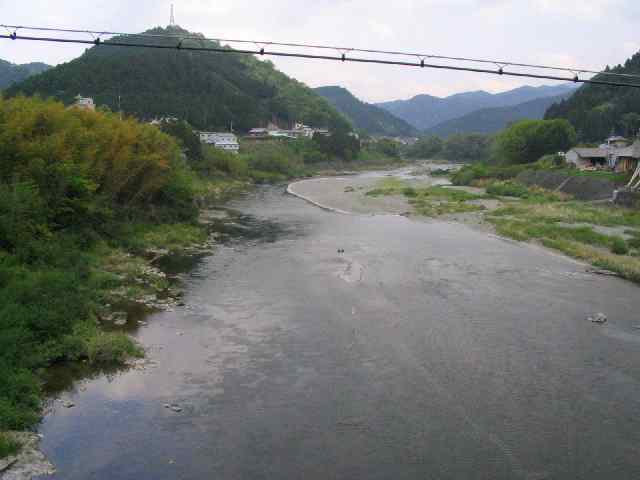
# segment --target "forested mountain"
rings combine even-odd
[[[37,62],[19,65],[8,62],[0,59],[0,90],[4,89],[17,82],[19,82],[33,75],[44,72],[52,67],[43,63]]]
[[[313,126],[350,128],[349,122],[331,105],[305,85],[276,70],[271,62],[259,60],[252,56],[230,53],[197,52],[174,49],[128,48],[109,46],[106,40],[103,45],[90,48],[80,57],[13,86],[7,92],[8,96],[20,93],[52,96],[70,104],[75,95],[92,96],[98,105],[105,105],[115,111],[120,107],[126,113],[145,119],[163,116],[176,116],[201,129],[217,129],[228,128],[232,122],[237,130],[246,130],[276,120],[284,125],[299,121]],[[176,38],[134,36],[113,39],[134,43],[177,45]],[[194,35],[178,27],[168,27],[147,31],[154,34]],[[183,41],[182,46],[207,46],[220,48],[219,43],[193,39]]]
[[[572,92],[568,92],[559,96],[539,98],[513,106],[489,108],[477,110],[461,117],[447,121],[427,129],[425,133],[432,135],[447,136],[458,133],[473,133],[490,134],[498,132],[514,122],[526,119],[542,119],[549,106],[570,96]]]
[[[356,129],[362,130],[371,135],[396,136],[412,136],[417,135],[416,129],[403,120],[396,117],[390,113],[374,105],[363,102],[357,98],[345,88],[337,86],[328,86],[324,87],[314,88],[315,92],[325,98],[350,120]]]
[[[525,86],[508,91],[494,94],[483,91],[466,92],[443,98],[426,95],[419,95],[408,100],[401,100],[381,103],[377,105],[421,130],[426,130],[439,124],[463,116],[480,109],[513,106],[539,98],[557,96],[576,89],[573,84],[562,84],[564,85],[535,87]]]
[[[620,87],[596,85],[584,85],[570,98],[550,107],[544,118],[564,118],[570,121],[577,131],[579,140],[585,142],[599,142],[613,131],[619,134],[630,136],[636,135],[640,126],[640,88]],[[606,70],[617,73],[634,74],[640,75],[640,51],[622,65]],[[615,77],[602,75],[595,78],[612,81]],[[625,82],[640,83],[637,79],[631,79],[622,77]]]

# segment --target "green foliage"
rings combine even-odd
[[[346,130],[337,129],[330,136],[314,135],[313,142],[317,145],[317,149],[323,154],[331,158],[337,158],[348,162],[356,159],[360,151],[360,141]],[[385,139],[381,148],[387,148],[389,152],[398,152]],[[393,154],[388,155],[393,157]]]
[[[80,91],[83,95],[93,97],[98,105],[104,105],[116,112],[120,107],[126,113],[142,119],[169,116],[175,116],[202,130],[227,129],[232,121],[236,129],[245,130],[265,124],[275,118],[284,124],[300,121],[313,126],[350,128],[348,121],[325,100],[303,84],[292,79],[275,69],[271,62],[259,60],[252,56],[231,53],[217,54],[172,49],[124,48],[113,48],[103,45],[90,48],[80,57],[15,85],[6,92],[12,96],[18,94],[52,96],[69,104]],[[125,41],[129,43],[153,43],[175,46],[175,41],[170,38],[132,36],[104,41]],[[196,35],[176,27],[151,29],[148,33],[191,36]],[[183,40],[183,46],[222,48],[217,42],[194,39]]]
[[[186,175],[187,166],[181,157],[179,147],[173,139],[152,126],[141,124],[131,119],[121,120],[114,114],[68,109],[58,102],[18,97],[10,100],[0,99],[0,178],[11,179],[9,189],[16,195],[29,195],[34,202],[41,201],[44,206],[43,217],[52,230],[71,228],[80,232],[97,228],[110,218],[114,209],[124,211],[126,215],[139,216],[158,214],[178,207],[174,213],[183,217],[195,214],[183,206],[190,201]],[[152,204],[165,210],[149,209]]]
[[[243,178],[248,176],[249,168],[246,156],[242,156],[209,146],[204,146],[202,160],[198,162],[194,162],[194,168],[202,175],[209,178],[222,174],[238,178]]]
[[[479,164],[467,165],[452,175],[452,184],[462,186],[472,185],[474,182],[489,179],[506,180],[514,178],[520,173],[529,167],[525,165],[514,165],[508,166],[490,165],[483,163],[477,163]]]
[[[620,255],[626,255],[629,251],[629,246],[625,240],[619,237],[615,237],[612,242],[611,249],[612,253]]]
[[[116,242],[130,219],[144,220],[149,223],[170,219],[193,220],[197,212],[194,205],[194,178],[175,141],[155,127],[141,124],[131,119],[121,120],[115,114],[68,109],[58,102],[18,97],[10,100],[0,99],[0,386],[0,430],[29,428],[38,420],[40,411],[40,384],[37,371],[53,362],[85,357],[97,362],[119,360],[138,351],[128,337],[115,335],[99,336],[93,318],[99,280],[94,272],[91,250],[102,240]]]
[[[486,161],[489,157],[492,141],[492,137],[479,134],[454,134],[443,140],[437,136],[431,136],[422,138],[413,145],[406,149],[407,158],[422,159],[440,158],[454,162],[477,162]]]
[[[36,62],[28,64],[18,65],[2,60],[0,60],[0,90],[6,88],[15,83],[47,70],[49,66],[45,64]]]
[[[11,455],[15,455],[20,449],[20,444],[13,438],[7,434],[0,432],[0,459]]]
[[[525,198],[529,196],[529,190],[526,186],[514,181],[497,181],[492,183],[488,186],[486,190],[487,194],[501,196],[508,196],[512,197]]]
[[[247,160],[248,165],[251,170],[251,175],[255,177],[255,172],[260,172],[279,175],[283,178],[287,178],[291,176],[295,176],[304,172],[304,163],[303,156],[297,153],[285,143],[277,142],[265,142],[258,145],[251,151],[243,155]]]
[[[480,162],[485,161],[489,158],[490,150],[493,141],[492,137],[479,134],[455,134],[448,137],[444,142],[441,154],[440,156],[444,159],[456,162]]]
[[[168,134],[179,140],[181,146],[188,159],[192,162],[197,162],[201,160],[203,156],[202,147],[198,134],[195,131],[185,120],[165,120],[160,123],[160,128],[163,132]]]
[[[88,359],[92,364],[101,365],[119,364],[132,357],[143,357],[143,350],[138,346],[134,344],[128,336],[120,332],[96,332],[88,337],[86,346]]]
[[[556,119],[560,118],[568,120],[575,128],[581,141],[594,142],[600,142],[613,131],[624,134],[631,137],[636,135],[640,126],[640,119],[637,114],[640,110],[640,90],[635,88],[621,88],[612,86],[594,85],[584,85],[569,99],[554,105],[547,110],[545,118],[550,119]],[[609,70],[616,73],[640,74],[640,53],[637,53],[623,64]],[[596,79],[606,80],[612,77],[596,76]]]
[[[444,144],[443,140],[437,136],[422,137],[414,144],[408,147],[406,151],[406,157],[414,159],[429,159],[436,158],[442,151]]]
[[[525,120],[514,124],[497,135],[494,144],[494,158],[501,163],[514,164],[533,163],[545,155],[567,150],[576,143],[576,133],[572,126],[566,120]]]

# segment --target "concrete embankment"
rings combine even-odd
[[[611,180],[586,176],[578,176],[568,175],[564,173],[549,171],[526,171],[519,174],[515,179],[519,182],[529,186],[538,186],[548,190],[557,191],[568,194],[579,200],[587,201],[611,199],[614,191],[618,186]]]

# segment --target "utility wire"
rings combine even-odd
[[[324,49],[342,52],[352,52],[407,56],[422,59],[431,58],[435,59],[490,64],[503,68],[509,66],[561,71],[577,74],[581,73],[588,74],[614,76],[640,79],[640,74],[632,74],[593,70],[576,67],[559,67],[539,64],[521,63],[511,61],[442,55],[430,53],[417,53],[371,49],[365,49],[350,47],[322,45],[306,43],[279,42],[207,37],[196,34],[164,33],[160,34],[148,33],[135,33],[74,29],[68,29],[49,27],[21,26],[16,25],[0,25],[0,28],[11,29],[15,32],[21,29],[25,30],[67,33],[81,33],[91,35],[94,39],[105,35],[116,36],[128,36],[158,38],[174,38],[183,40],[209,41],[258,45],[267,46],[279,46],[301,48]]]
[[[430,55],[419,55],[407,53],[357,49],[353,48],[345,49],[334,47],[306,44],[292,44],[273,42],[256,42],[245,40],[214,39],[191,35],[160,34],[131,34],[116,32],[102,32],[98,31],[0,25],[6,29],[14,29],[13,33],[6,35],[0,35],[0,39],[20,40],[58,43],[121,47],[168,49],[205,52],[228,53],[325,60],[360,63],[404,66],[469,72],[563,81],[578,83],[623,87],[640,88],[640,84],[595,79],[583,79],[578,77],[578,73],[593,73],[597,75],[617,75],[640,79],[639,75],[623,74],[616,74],[609,72],[598,72],[581,69],[576,70],[567,68],[509,62],[496,62],[488,60]],[[206,41],[252,43],[261,48],[259,50],[235,49],[213,46],[184,46],[185,39],[204,43]],[[93,39],[25,36],[16,34],[19,29],[56,32],[61,33],[80,33],[92,35]],[[333,49],[341,52],[339,56],[264,50],[266,46],[284,46],[310,49],[310,48]],[[497,70],[464,66],[425,63],[425,58],[432,58],[457,61],[491,63],[497,66]],[[420,62],[415,62],[346,56],[351,52],[370,53],[384,53],[390,55],[416,56]],[[504,71],[505,66],[527,67],[575,73],[573,77],[525,72]],[[141,37],[170,38],[180,41],[174,45],[143,43],[126,41],[128,37]],[[115,39],[101,40],[102,35],[114,35],[123,36],[124,40]]]
[[[208,37],[193,34],[165,33],[161,34],[147,33],[134,33],[73,29],[11,25],[0,25],[0,27],[16,31],[21,29],[25,30],[67,33],[82,33],[98,37],[106,35],[117,36],[129,36],[159,38],[174,38],[184,40],[210,41],[268,46],[279,46],[301,48],[323,49],[341,52],[349,52],[368,53],[414,57],[421,59],[435,59],[479,63],[495,65],[503,68],[508,66],[517,67],[522,67],[578,73],[636,78],[640,79],[640,75],[603,71],[599,71],[576,67],[559,67],[539,64],[521,63],[511,61],[442,55],[430,53],[418,53],[356,48],[352,47],[321,45],[317,44],[265,41]]]

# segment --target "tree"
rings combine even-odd
[[[416,143],[408,148],[406,153],[407,157],[415,159],[429,159],[434,157],[441,153],[445,142],[439,137],[434,135],[432,136],[420,138]]]
[[[630,112],[622,115],[620,122],[623,129],[624,133],[627,137],[635,137],[639,134],[640,130],[640,114],[634,112]]]
[[[189,123],[183,120],[163,120],[160,125],[160,129],[164,132],[178,139],[188,159],[196,162],[202,160],[203,156],[202,147],[199,137]]]
[[[317,144],[317,148],[324,154],[330,157],[336,157],[346,161],[354,160],[360,152],[360,141],[354,136],[344,129],[338,129],[328,136],[314,134],[313,141]]]
[[[576,144],[576,132],[568,121],[558,119],[556,120],[528,120],[517,122],[497,135],[494,143],[493,152],[494,159],[503,163],[513,164],[532,163],[545,155],[567,150]]]
[[[478,134],[456,134],[447,138],[444,142],[441,154],[443,158],[453,161],[472,162],[483,161],[488,158],[492,140],[489,136]]]

